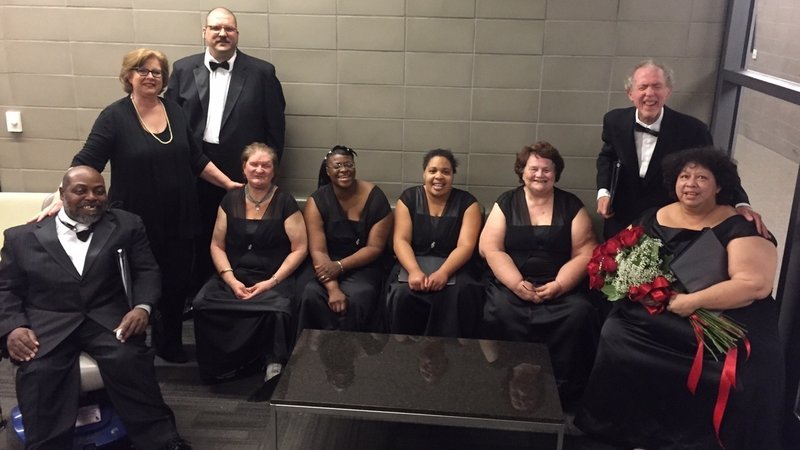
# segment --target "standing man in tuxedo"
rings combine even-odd
[[[6,230],[4,245],[0,254],[0,335],[4,347],[11,359],[20,365],[16,375],[17,398],[24,422],[27,448],[46,449],[72,449],[73,432],[77,416],[80,385],[79,354],[84,350],[96,360],[109,397],[136,447],[142,449],[190,449],[189,445],[178,436],[172,412],[163,399],[155,377],[153,351],[146,346],[144,333],[151,311],[160,295],[160,274],[150,248],[143,223],[137,215],[114,209],[108,210],[104,178],[92,167],[77,166],[68,170],[59,189],[64,206],[56,216]],[[126,294],[118,262],[121,254],[127,258],[131,283],[131,299]]]
[[[237,49],[239,34],[236,18],[230,10],[221,7],[210,10],[202,31],[207,50],[203,53],[189,56],[175,62],[165,96],[179,103],[187,116],[196,138],[202,142],[204,152],[218,168],[234,181],[245,183],[240,156],[245,146],[255,142],[265,143],[276,150],[280,161],[284,146],[285,120],[284,116],[285,100],[274,66],[268,62],[247,55]],[[205,281],[212,269],[209,251],[211,236],[219,204],[226,191],[198,179],[198,192],[203,229],[197,252],[198,284]]]
[[[711,135],[706,125],[698,119],[671,109],[664,105],[672,93],[673,81],[672,69],[651,60],[645,60],[636,65],[626,80],[625,87],[633,106],[610,111],[604,115],[602,137],[603,145],[597,159],[597,213],[605,219],[603,235],[607,239],[632,223],[641,213],[650,208],[663,206],[673,201],[669,188],[665,187],[662,178],[662,160],[668,155],[684,149],[713,144]],[[759,215],[750,206],[745,191],[739,186],[736,194],[735,205],[738,212],[755,223],[759,231],[767,237],[768,233]],[[612,186],[614,167],[619,163],[616,186]]]

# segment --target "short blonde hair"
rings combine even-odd
[[[158,60],[161,70],[162,89],[160,93],[163,93],[167,86],[167,82],[169,77],[169,63],[167,57],[160,51],[144,48],[131,51],[124,56],[119,76],[119,80],[123,83],[125,92],[129,94],[132,93],[133,88],[128,78],[132,71],[139,67],[149,59],[154,57]]]
[[[274,149],[266,144],[259,142],[253,142],[245,147],[241,155],[241,160],[243,165],[257,152],[264,152],[268,154],[271,158],[273,163],[273,167],[277,168],[279,164],[277,153]]]

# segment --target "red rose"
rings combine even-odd
[[[591,275],[599,275],[600,271],[600,263],[594,260],[590,260],[590,261],[587,265],[587,272]]]
[[[603,251],[606,255],[615,256],[622,249],[622,245],[620,241],[616,237],[612,237],[603,244],[602,243]]]
[[[644,229],[640,226],[625,229],[618,233],[616,237],[624,248],[632,247],[637,243],[644,233]]]
[[[589,281],[590,289],[601,290],[605,283],[605,278],[597,274],[591,274],[590,272]]]
[[[615,272],[618,267],[618,263],[613,257],[607,256],[601,260],[601,266],[602,270],[608,273]]]

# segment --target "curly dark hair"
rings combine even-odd
[[[451,151],[446,149],[437,148],[429,151],[424,155],[422,167],[424,171],[433,157],[443,157],[447,159],[450,163],[452,168],[453,174],[457,173],[458,162]]]
[[[687,165],[694,164],[701,166],[712,172],[720,189],[716,196],[716,204],[732,204],[734,198],[734,190],[741,184],[735,161],[725,153],[723,149],[711,146],[686,149],[667,156],[662,163],[663,169],[663,179],[664,185],[672,199],[677,200],[675,186],[680,173]]]
[[[521,183],[522,181],[522,175],[529,158],[532,155],[536,155],[541,158],[548,159],[554,163],[556,172],[555,181],[558,182],[565,166],[564,161],[556,148],[546,141],[539,141],[532,145],[527,145],[520,150],[517,154],[514,166],[514,171],[518,176]]]

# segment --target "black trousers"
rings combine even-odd
[[[61,450],[71,448],[79,401],[80,378],[79,365],[79,353],[84,350],[96,360],[108,395],[125,426],[134,445],[139,449],[155,449],[178,437],[173,413],[165,403],[156,380],[153,362],[154,354],[145,344],[145,334],[129,338],[125,343],[118,342],[114,334],[88,318],[65,340],[45,356],[21,363],[16,376],[16,390],[25,429],[26,448]]]
[[[213,273],[215,273],[209,250],[211,239],[219,205],[227,191],[198,177],[196,185],[201,224],[201,235],[196,239],[194,272],[192,278],[192,298]],[[226,150],[219,145],[203,142],[203,152],[215,161],[221,152]],[[237,174],[226,173],[232,180],[242,180],[241,172]],[[244,149],[236,149],[237,155]],[[217,164],[222,171],[222,166]]]
[[[161,272],[162,294],[157,306],[158,313],[151,316],[153,328],[152,344],[158,351],[175,351],[181,348],[182,327],[183,311],[190,293],[190,281],[192,270],[192,263],[194,256],[194,240],[188,239],[177,239],[173,240],[151,241],[152,250]]]

